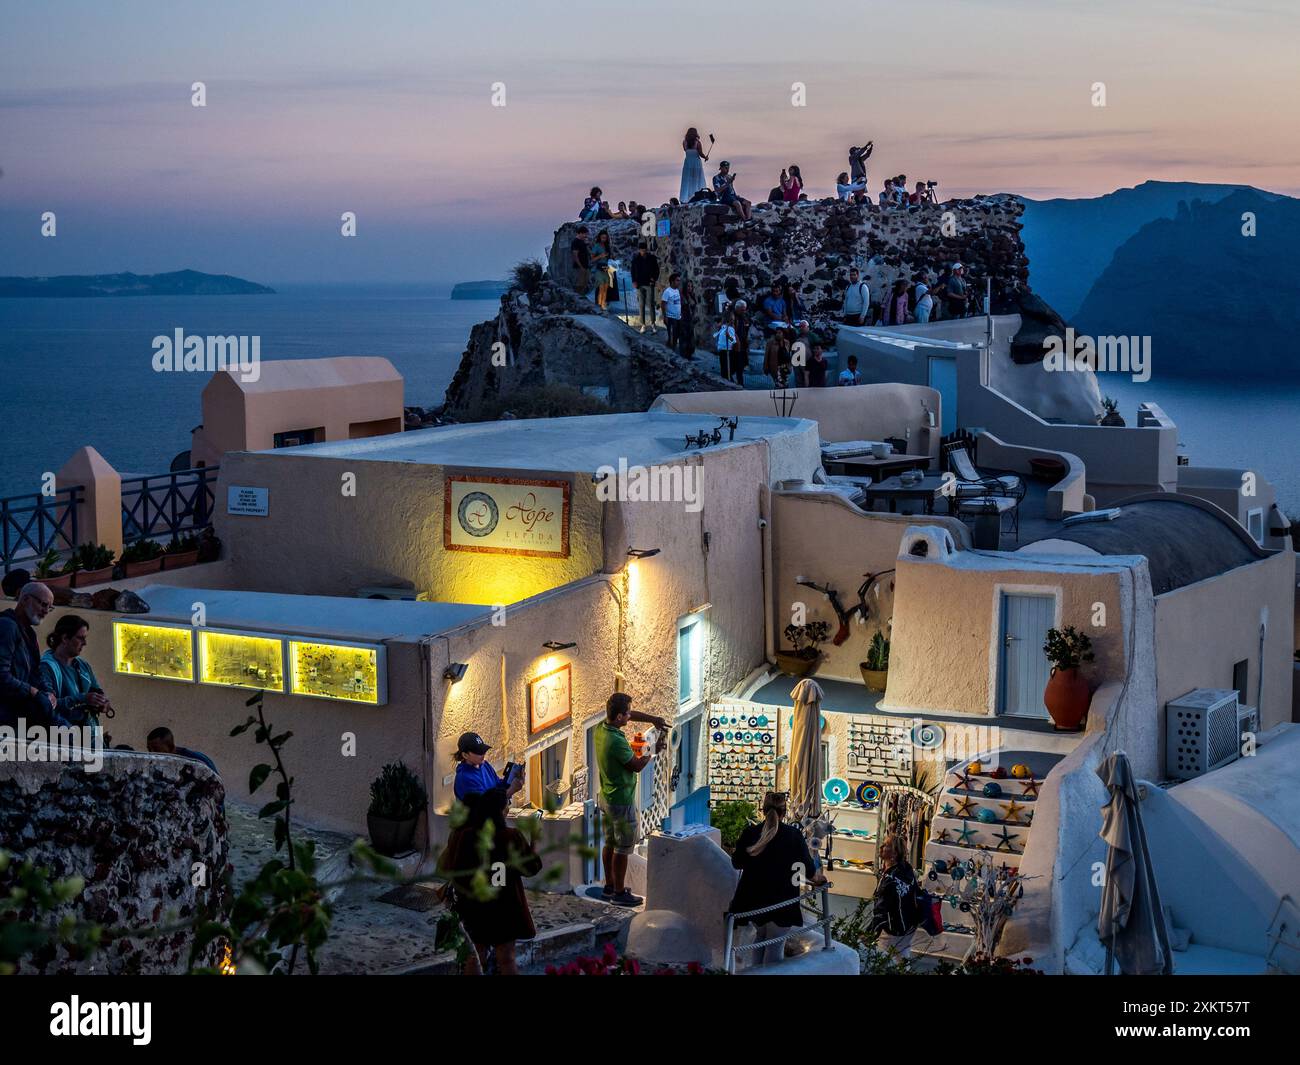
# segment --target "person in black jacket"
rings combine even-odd
[[[40,649],[35,629],[53,608],[53,594],[47,585],[31,581],[19,590],[16,606],[0,614],[0,725],[16,726],[21,717],[28,724],[45,725],[55,722],[54,711],[58,699],[46,689],[40,674]]]
[[[919,922],[913,898],[916,881],[915,872],[905,858],[901,842],[896,835],[888,835],[882,843],[880,849],[880,870],[873,900],[873,913],[869,928],[881,934],[881,947],[891,947],[904,957],[908,956],[914,934]]]
[[[649,315],[648,327],[653,334],[656,328],[655,288],[659,277],[660,269],[658,258],[648,250],[648,242],[643,240],[638,243],[638,249],[632,257],[630,266],[631,280],[637,291],[641,322],[639,332],[644,333],[647,328],[647,310]]]
[[[784,929],[803,926],[803,917],[797,899],[806,884],[821,885],[826,879],[817,868],[803,835],[794,825],[784,823],[787,811],[786,793],[767,792],[762,805],[763,823],[749,825],[743,830],[732,855],[732,865],[742,873],[728,912],[740,913],[788,901],[791,905],[751,918],[739,918],[736,925],[754,923],[758,942],[775,937]],[[763,948],[761,964],[771,964],[783,958],[784,942]]]

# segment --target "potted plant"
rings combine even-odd
[[[70,565],[74,571],[73,587],[82,588],[107,582],[113,578],[115,553],[104,545],[87,542],[76,549],[71,557]]]
[[[868,690],[878,692],[885,692],[889,665],[890,642],[879,629],[871,640],[866,660],[859,663],[864,682]]]
[[[775,654],[777,665],[787,675],[799,677],[806,676],[814,671],[822,657],[817,647],[829,637],[830,627],[827,622],[816,621],[801,625],[788,625],[784,631],[784,636],[792,646],[793,650],[778,649]]]
[[[45,584],[51,588],[71,588],[73,573],[70,564],[64,563],[58,552],[51,547],[44,556],[37,562],[33,576],[35,580]]]
[[[1099,420],[1099,424],[1103,426],[1113,426],[1124,427],[1126,422],[1118,410],[1118,402],[1110,396],[1102,398],[1103,414]]]
[[[191,534],[180,538],[173,536],[165,548],[163,556],[163,569],[170,570],[192,565],[197,561],[199,546],[197,538]]]
[[[124,567],[124,574],[127,578],[158,572],[162,567],[164,548],[155,541],[146,539],[135,542],[123,550],[120,560]]]
[[[393,857],[410,850],[419,816],[426,804],[426,792],[420,781],[401,761],[385,765],[370,787],[371,800],[367,816],[368,828],[371,842],[376,851],[386,856]]]
[[[1090,638],[1085,634],[1079,633],[1072,625],[1061,629],[1052,628],[1048,630],[1043,650],[1052,664],[1051,674],[1044,693],[1044,703],[1057,729],[1063,731],[1079,731],[1082,727],[1090,705],[1091,687],[1079,672],[1080,664],[1094,660]]]

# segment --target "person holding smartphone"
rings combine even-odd
[[[457,763],[453,788],[455,799],[465,803],[468,796],[483,793],[503,786],[507,800],[522,789],[524,782],[523,766],[512,763],[507,767],[506,778],[502,779],[487,761],[485,756],[491,748],[476,732],[466,732],[460,736],[454,757]]]

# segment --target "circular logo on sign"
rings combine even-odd
[[[489,535],[498,524],[499,514],[495,500],[487,494],[478,491],[468,493],[462,498],[457,511],[458,522],[463,530],[471,536],[480,537]]]

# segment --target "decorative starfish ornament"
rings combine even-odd
[[[963,797],[958,800],[955,813],[958,816],[965,818],[974,816],[973,801],[972,797]]]
[[[1003,819],[1009,821],[1020,822],[1019,814],[1025,809],[1024,804],[1020,804],[1013,799],[1008,803],[1001,805],[1004,812]]]
[[[1002,833],[995,837],[998,841],[997,845],[995,849],[1002,850],[1005,845],[1007,851],[1011,853],[1019,853],[1012,845],[1012,840],[1019,839],[1018,834],[1009,834],[1007,827],[1003,826]]]
[[[957,785],[969,791],[972,786],[970,778],[968,774],[960,770],[954,772]]]
[[[945,843],[950,842],[950,833],[947,827],[941,829],[935,838],[936,842]]]
[[[942,807],[942,812],[944,816],[953,816],[954,809],[951,803],[944,803]]]
[[[1022,780],[1023,787],[1022,796],[1037,796],[1039,790],[1040,782],[1035,779]]]
[[[969,846],[971,837],[975,836],[975,830],[970,828],[964,819],[962,823],[962,828],[957,834],[957,842]]]

